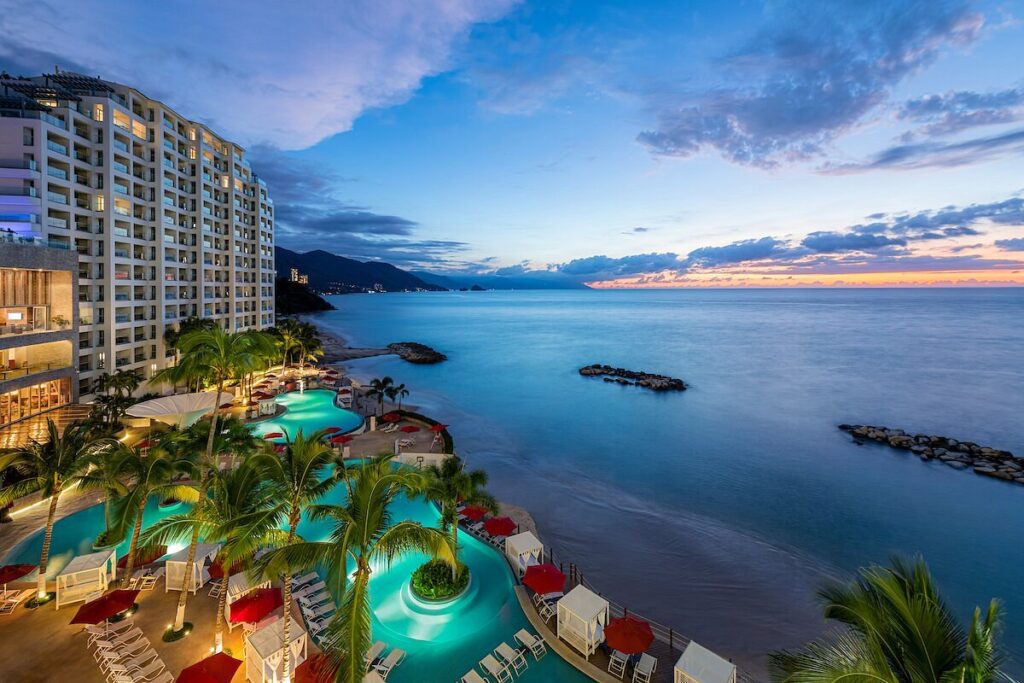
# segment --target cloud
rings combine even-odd
[[[653,97],[658,126],[637,136],[657,156],[690,157],[709,147],[735,163],[766,167],[817,157],[834,138],[854,127],[888,97],[890,89],[910,74],[931,63],[945,47],[968,45],[977,38],[984,20],[960,0],[933,2],[898,2],[881,0],[857,3],[785,3],[776,14],[773,25],[721,61],[729,80],[701,91],[680,94],[666,102],[660,95]]]
[[[600,255],[577,259],[557,265],[555,269],[566,275],[576,276],[582,279],[605,279],[681,268],[682,263],[678,254],[670,252],[640,254],[616,258]]]
[[[778,254],[785,249],[786,243],[773,237],[763,237],[759,239],[752,239],[734,242],[724,246],[699,248],[690,252],[687,256],[687,265],[712,266],[729,264],[769,258]]]
[[[449,68],[453,47],[464,39],[474,25],[499,18],[514,4],[514,0],[424,0],[416,2],[383,2],[368,0],[249,3],[227,2],[142,3],[127,1],[79,0],[54,7],[38,0],[11,0],[0,15],[0,68],[30,74],[52,69],[55,63],[137,87],[149,96],[162,99],[188,117],[201,120],[243,144],[265,141],[286,149],[303,149],[329,136],[347,130],[365,110],[404,102],[418,89],[423,79]],[[147,31],[115,29],[145,24]],[[38,49],[39,45],[58,46],[52,53]]]
[[[827,174],[844,174],[878,170],[908,170],[932,167],[955,167],[1017,155],[1024,153],[1024,128],[995,135],[954,142],[944,142],[932,141],[899,145],[888,148],[861,162],[823,165],[819,170]]]
[[[902,238],[894,238],[876,234],[851,232],[847,233],[842,233],[830,231],[817,231],[809,234],[801,241],[801,245],[815,252],[824,253],[830,253],[848,251],[873,251],[887,247],[896,246],[903,246],[907,245],[907,240]]]
[[[899,119],[925,124],[905,137],[906,142],[918,136],[937,136],[951,134],[975,127],[1016,122],[1024,119],[1024,89],[1014,88],[988,93],[978,93],[970,91],[954,91],[912,99],[904,102],[897,115]]]
[[[624,231],[620,234],[631,235],[629,236],[651,232],[652,229],[647,227],[634,227],[634,228]]]
[[[1007,251],[1013,251],[1024,252],[1024,237],[1014,238],[998,240],[993,244],[999,249]]]

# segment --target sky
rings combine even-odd
[[[319,248],[362,260],[384,260],[408,269],[454,274],[494,273],[622,287],[1024,285],[1024,2],[915,1],[759,2],[420,0],[141,3],[123,0],[0,0],[0,69],[28,76],[59,67],[129,84],[247,147],[254,170],[267,180],[276,205],[278,245],[301,251]]]

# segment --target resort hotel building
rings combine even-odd
[[[0,77],[0,426],[65,403],[94,398],[97,377],[121,369],[138,371],[146,380],[175,357],[164,341],[164,331],[191,316],[213,319],[230,331],[261,329],[274,325],[274,208],[265,183],[252,170],[242,148],[131,87],[73,73],[59,72],[30,78]]]

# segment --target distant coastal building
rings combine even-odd
[[[290,269],[290,281],[293,282],[304,285],[308,285],[309,279],[308,275],[300,273],[298,269],[294,267]]]
[[[73,402],[78,398],[78,385],[76,379],[78,320],[73,294],[77,288],[78,260],[71,250],[46,247],[44,242],[24,240],[5,230],[0,232],[0,427]]]
[[[90,401],[97,377],[121,369],[135,369],[147,378],[173,360],[174,353],[164,345],[164,331],[191,316],[210,318],[232,331],[259,329],[274,325],[274,208],[265,183],[251,169],[242,148],[131,87],[73,73],[59,72],[31,78],[0,77],[0,232],[23,242],[39,243],[77,253],[75,301],[80,322],[74,342],[80,396]]]

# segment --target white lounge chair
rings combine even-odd
[[[151,681],[166,669],[165,664],[158,658],[144,667],[138,668],[129,668],[123,665],[116,664],[111,666],[111,672],[115,678],[124,678],[135,683],[143,683]]]
[[[509,671],[507,666],[501,666],[496,658],[492,655],[488,654],[479,662],[479,666],[488,674],[494,678],[499,683],[504,683],[512,680],[512,675]]]
[[[557,613],[551,603],[543,602],[538,606],[538,614],[546,624]]]
[[[647,653],[643,653],[639,661],[634,669],[633,683],[649,683],[657,667],[657,659]]]
[[[311,572],[299,577],[293,577],[292,584],[293,589],[297,589],[320,580],[319,574],[316,572]]]
[[[326,588],[326,584],[321,580],[303,587],[298,590],[293,592],[292,597],[298,599],[304,596],[316,593]]]
[[[393,648],[384,659],[384,660],[374,667],[377,672],[385,681],[392,670],[404,661],[407,653],[399,648]]]
[[[486,679],[474,670],[471,670],[462,676],[459,683],[487,683]]]
[[[153,590],[155,587],[158,580],[164,577],[166,569],[165,567],[161,566],[151,573],[145,574],[137,583],[136,588],[140,590]]]
[[[386,649],[387,645],[382,641],[378,640],[372,644],[365,654],[365,659],[367,664],[371,664],[380,657],[381,653]]]
[[[547,653],[545,642],[543,639],[528,632],[524,629],[520,629],[514,636],[516,641],[531,651],[536,660],[538,660]]]
[[[500,658],[513,668],[516,675],[520,675],[528,666],[527,660],[521,651],[514,649],[505,642],[501,642],[494,651]]]
[[[622,679],[625,673],[628,660],[627,655],[617,650],[613,650],[609,659],[608,672],[620,679]]]
[[[313,618],[326,617],[332,615],[336,610],[334,603],[326,603],[318,607],[311,609],[307,612],[307,617],[308,619],[310,614]]]
[[[210,582],[210,588],[208,594],[208,596],[215,599],[219,599],[221,594],[224,589],[224,583],[225,583],[223,579],[217,579]]]
[[[322,591],[312,595],[305,595],[298,598],[298,602],[302,605],[306,607],[312,608],[332,599],[332,596],[326,591]]]
[[[0,605],[0,615],[11,614],[19,604],[35,592],[31,589],[27,589],[13,595],[13,597],[6,597]]]

